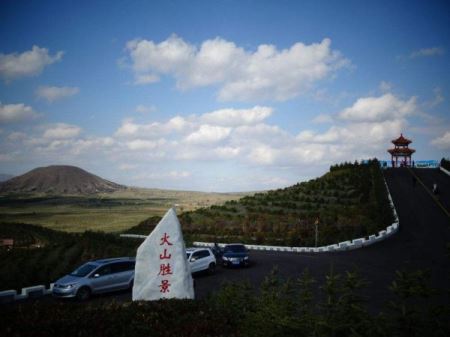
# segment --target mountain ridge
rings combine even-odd
[[[17,193],[32,193],[59,194],[63,195],[68,194],[91,194],[109,192],[113,192],[127,189],[127,187],[107,180],[95,175],[76,166],[64,165],[53,165],[45,167],[38,167],[22,175],[14,177],[6,181],[0,183],[0,194]]]

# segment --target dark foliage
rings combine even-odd
[[[368,313],[367,302],[360,294],[366,283],[354,272],[347,272],[344,276],[331,273],[320,284],[318,293],[313,291],[315,281],[306,269],[298,280],[282,280],[274,269],[255,293],[246,283],[224,285],[219,292],[204,300],[166,300],[147,302],[92,304],[69,302],[26,304],[0,307],[0,335],[5,336],[216,336],[343,336],[409,336],[445,337],[450,334],[449,307],[418,304],[416,300],[426,298],[430,293],[424,272],[398,272],[391,288],[396,299],[381,313]]]
[[[22,224],[0,224],[0,237],[14,239],[14,247],[10,249],[0,249],[0,282],[2,290],[9,289],[19,290],[23,287],[39,284],[48,285],[87,261],[92,259],[123,256],[135,256],[139,242],[132,240],[120,238],[116,235],[97,232],[87,232],[80,234],[71,234],[52,230],[37,226]]]
[[[445,169],[450,171],[450,160],[446,158],[442,158],[440,164],[444,169],[445,167]]]

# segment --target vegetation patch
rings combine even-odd
[[[39,284],[43,284],[48,287],[50,283],[72,271],[78,266],[92,259],[126,256],[135,256],[137,247],[139,243],[134,240],[122,239],[116,235],[97,232],[87,232],[80,234],[73,234],[56,231],[37,226],[21,224],[0,224],[0,238],[14,239],[13,248],[0,247],[0,278],[1,290],[12,289],[19,291],[24,287]]]
[[[110,232],[117,232],[125,230],[145,220],[150,216],[161,216],[171,207],[177,203],[180,211],[187,211],[222,203],[229,200],[235,200],[247,194],[233,194],[209,193],[182,191],[173,191],[150,189],[129,188],[109,193],[103,193],[95,195],[65,195],[67,196],[40,194],[7,194],[0,197],[0,223],[25,223],[39,225],[58,230],[69,232],[83,232],[87,230]]]
[[[0,335],[5,336],[187,336],[284,336],[409,336],[448,336],[450,329],[448,305],[422,305],[434,293],[428,286],[426,274],[420,271],[406,272],[397,272],[391,288],[393,299],[383,310],[377,313],[369,312],[367,308],[368,299],[360,295],[366,284],[355,272],[348,272],[344,275],[330,274],[318,284],[306,270],[298,280],[282,280],[275,271],[266,278],[257,292],[244,283],[224,285],[218,293],[203,300],[166,300],[146,302],[91,304],[71,302],[22,304],[0,307]]]
[[[244,197],[239,200],[226,201],[222,206],[213,206],[183,213],[180,217],[184,233],[192,240],[222,242],[234,242],[239,241],[251,244],[261,244],[299,246],[314,246],[316,223],[318,228],[318,246],[331,244],[374,234],[392,224],[394,220],[392,210],[388,200],[388,195],[379,162],[375,159],[363,164],[355,163],[348,163],[332,166],[330,172],[319,178],[306,182],[300,183],[290,187]],[[160,217],[150,217],[126,233],[148,234],[159,221]]]

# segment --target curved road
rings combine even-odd
[[[411,172],[407,169],[389,169],[384,172],[400,221],[400,231],[389,239],[365,248],[344,252],[315,254],[282,253],[276,252],[257,252],[251,253],[256,263],[253,267],[246,270],[227,270],[212,277],[206,276],[199,278],[197,284],[197,296],[203,296],[209,291],[217,288],[224,278],[235,281],[247,279],[254,283],[260,283],[275,265],[279,267],[280,273],[286,277],[297,278],[306,267],[316,279],[321,280],[332,269],[338,273],[344,273],[348,270],[356,269],[366,280],[370,281],[365,293],[370,299],[370,306],[374,309],[380,308],[391,296],[388,288],[395,276],[395,270],[413,270],[422,269],[431,271],[431,285],[446,294],[438,297],[437,301],[444,303],[450,303],[448,292],[450,285],[450,251],[447,247],[450,243],[450,218],[434,200],[430,191],[433,181],[437,181],[440,190],[439,199],[446,210],[450,212],[450,177],[435,169],[415,169],[414,173],[418,176],[419,182],[414,185]]]
[[[420,181],[414,185],[411,171],[405,168],[385,169],[384,174],[400,219],[400,231],[389,239],[365,248],[344,252],[313,254],[270,252],[251,252],[251,257],[254,262],[250,268],[242,269],[230,269],[218,268],[215,275],[196,275],[196,298],[202,298],[220,288],[221,284],[227,281],[238,282],[247,280],[253,285],[258,286],[276,265],[278,267],[280,275],[287,278],[296,279],[307,267],[319,285],[331,268],[337,273],[344,273],[348,270],[358,270],[360,275],[370,282],[363,294],[368,296],[371,310],[379,310],[392,297],[388,288],[394,278],[396,270],[412,270],[423,269],[431,271],[431,285],[441,291],[442,295],[437,296],[434,300],[443,303],[450,303],[449,293],[450,283],[450,251],[446,247],[450,242],[450,219],[441,207],[450,212],[450,177],[435,169],[413,169]],[[91,300],[100,302],[113,300],[126,301],[131,300],[130,292],[117,294],[100,296]],[[430,192],[433,181],[437,181],[440,190],[440,207]]]

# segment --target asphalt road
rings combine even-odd
[[[440,191],[439,199],[444,208],[450,211],[450,177],[436,170],[428,169],[415,169],[414,173],[419,177],[419,182],[414,185],[411,171],[405,168],[384,170],[386,179],[400,220],[400,231],[392,237],[382,242],[361,249],[344,252],[309,254],[251,251],[252,266],[248,268],[240,269],[217,268],[215,275],[195,275],[196,285],[196,298],[202,298],[218,290],[224,282],[240,282],[247,280],[255,287],[259,285],[274,267],[278,268],[280,275],[287,278],[297,279],[307,267],[319,285],[332,268],[335,273],[344,273],[349,270],[357,270],[361,276],[370,282],[363,294],[370,299],[370,309],[375,310],[382,309],[384,304],[393,297],[388,288],[394,278],[396,270],[415,270],[420,269],[429,270],[431,274],[430,284],[442,293],[434,298],[434,302],[450,303],[449,291],[450,285],[450,252],[446,247],[450,242],[450,219],[434,199],[430,191],[433,181],[437,181]],[[131,301],[130,291],[95,297],[91,301],[100,303],[104,301]],[[45,301],[54,301],[48,297]]]

